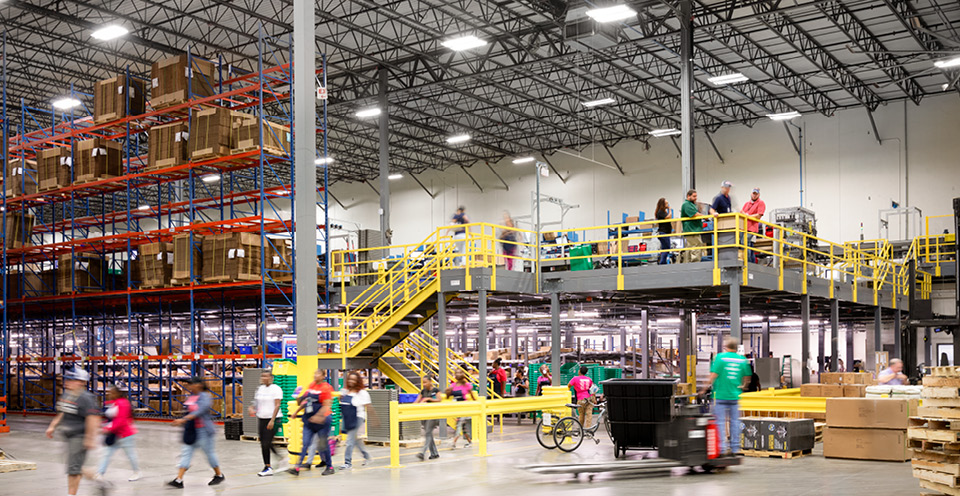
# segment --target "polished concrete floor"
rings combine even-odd
[[[476,457],[476,448],[450,450],[449,442],[441,443],[441,459],[419,463],[412,449],[403,450],[403,469],[388,470],[388,448],[369,447],[375,460],[369,465],[322,478],[316,469],[297,478],[284,473],[261,479],[255,474],[261,468],[259,444],[224,440],[221,431],[216,446],[227,481],[216,488],[205,486],[211,474],[202,455],[194,458],[194,469],[185,476],[185,490],[168,489],[162,485],[173,477],[179,449],[179,429],[163,423],[139,422],[137,447],[145,477],[137,482],[127,482],[129,464],[119,451],[115,456],[106,476],[115,483],[115,495],[144,495],[165,494],[242,496],[247,495],[354,494],[414,496],[440,494],[475,495],[545,495],[562,494],[596,496],[654,491],[659,495],[866,495],[870,496],[920,494],[920,487],[912,477],[909,463],[870,462],[821,458],[818,447],[814,455],[792,460],[745,458],[744,464],[723,473],[685,475],[681,470],[657,477],[598,477],[591,481],[564,476],[547,476],[528,473],[517,467],[529,464],[611,460],[613,449],[608,438],[599,444],[585,443],[573,454],[544,450],[537,443],[530,423],[519,427],[509,421],[501,434],[498,428],[491,438],[488,457]],[[62,442],[45,438],[43,433],[49,417],[14,417],[9,434],[0,434],[0,447],[19,459],[37,462],[37,470],[0,474],[0,495],[41,496],[66,494]],[[80,495],[96,494],[95,487],[84,481]],[[333,459],[338,466],[342,460],[342,450]],[[93,454],[94,464],[100,455]]]

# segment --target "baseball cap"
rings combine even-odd
[[[760,188],[753,188],[752,192],[754,193],[758,193],[759,195],[760,191]]]
[[[724,181],[721,183],[721,187],[733,187],[733,183],[732,183],[729,181]]]
[[[90,378],[89,373],[85,370],[78,367],[74,367],[73,369],[67,370],[64,374],[64,378],[67,380],[75,380],[84,382],[88,382]]]

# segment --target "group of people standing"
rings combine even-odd
[[[698,194],[694,188],[688,191],[680,210],[681,226],[685,248],[680,257],[680,263],[699,262],[703,254],[703,249],[706,245],[703,239],[703,218],[734,212],[730,192],[733,185],[730,181],[722,181],[719,193],[715,196],[708,209],[709,215],[702,214],[697,204]],[[658,264],[666,264],[670,258],[671,236],[674,232],[674,225],[669,220],[673,218],[669,203],[665,198],[659,198],[654,215],[658,221],[657,230],[660,246]],[[741,207],[740,212],[750,217],[746,227],[748,238],[761,234],[759,222],[766,210],[766,205],[760,198],[760,188],[753,188],[750,199]],[[752,239],[744,239],[743,244],[750,244]],[[755,256],[752,252],[750,261],[755,261]]]

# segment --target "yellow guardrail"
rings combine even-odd
[[[791,388],[789,389],[771,389],[741,394],[739,405],[740,411],[794,412],[825,413],[826,398],[818,397],[800,397],[800,388]]]
[[[404,422],[459,417],[468,417],[472,419],[473,438],[478,447],[478,456],[487,456],[486,417],[511,413],[521,413],[539,410],[562,409],[570,400],[568,388],[547,386],[543,388],[543,395],[489,400],[481,396],[477,401],[444,401],[437,403],[401,404],[393,400],[389,405],[390,429],[390,468],[400,468],[400,423]]]
[[[399,358],[413,370],[418,372],[420,379],[429,374],[439,379],[440,375],[439,363],[439,340],[428,333],[418,330],[411,334],[400,344],[394,349]],[[453,350],[447,349],[447,377],[452,379],[457,371],[462,371],[472,384],[479,385],[479,370],[466,360],[465,356]],[[499,399],[500,395],[494,391],[493,386],[488,384],[487,391],[487,397],[494,399]],[[408,352],[416,358],[417,363],[407,357]]]

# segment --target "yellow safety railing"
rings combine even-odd
[[[486,424],[485,420],[488,416],[563,408],[570,400],[569,392],[565,387],[543,387],[543,395],[489,400],[481,396],[477,401],[444,401],[436,403],[400,404],[396,401],[392,401],[389,406],[390,428],[390,468],[400,468],[400,423],[404,422],[459,417],[467,417],[472,419],[473,438],[478,445],[478,456],[487,456],[487,437],[486,428],[480,427]]]
[[[419,329],[407,337],[405,341],[398,345],[394,350],[398,355],[402,354],[401,360],[413,370],[418,372],[421,379],[428,374],[439,379],[440,375],[439,358],[439,342],[437,338]],[[452,380],[458,370],[462,372],[474,386],[479,386],[479,370],[466,360],[465,356],[453,350],[447,349],[447,369],[446,374],[448,379]],[[488,382],[487,397],[497,400],[501,397]],[[407,357],[411,355],[413,359]]]
[[[792,388],[788,389],[770,389],[747,393],[741,393],[739,407],[741,411],[789,412],[825,413],[826,398],[820,397],[800,397],[800,388]]]

